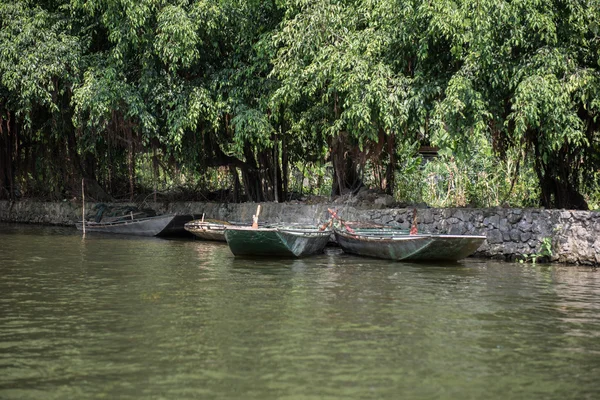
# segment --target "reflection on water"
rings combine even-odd
[[[90,235],[83,240],[74,229],[0,225],[0,399],[125,398],[337,399],[390,398],[592,399],[600,396],[600,272],[590,268],[553,265],[529,265],[473,260],[451,265],[398,263],[349,256],[329,247],[324,255],[300,260],[235,259],[224,243]]]

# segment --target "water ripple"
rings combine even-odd
[[[453,265],[397,263],[348,256],[333,247],[318,257],[300,260],[246,260],[234,258],[225,244],[194,241],[165,240],[90,235],[84,240],[72,229],[0,225],[0,399],[36,399],[153,398],[170,399],[221,398],[268,399],[379,399],[390,398],[591,399],[600,396],[597,378],[600,372],[600,273],[593,269],[555,265],[528,265],[471,260]]]

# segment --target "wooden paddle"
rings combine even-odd
[[[411,228],[409,232],[410,235],[414,235],[418,234],[417,223],[417,210],[415,207],[413,210],[413,220]]]
[[[330,219],[326,221],[319,227],[319,231],[323,231],[327,228],[331,226],[333,222],[333,218]]]
[[[258,227],[258,219],[260,212],[261,208],[260,204],[257,206],[257,210],[255,215],[253,215],[253,219],[252,226],[253,229],[257,229]]]
[[[337,213],[337,210],[332,210],[329,208],[328,207],[328,212],[331,214],[332,218],[331,220],[336,219],[344,226],[347,231],[353,234],[355,234],[355,231],[340,218]]]

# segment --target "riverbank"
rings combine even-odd
[[[458,208],[440,209],[423,208],[418,210],[418,223],[420,232],[460,234],[483,234],[487,236],[486,242],[474,256],[512,261],[526,255],[540,254],[544,243],[551,243],[552,249],[551,261],[571,264],[600,265],[600,212],[589,211],[523,209],[500,208],[480,209]],[[413,208],[370,208],[346,206],[330,203],[315,204],[275,203],[263,203],[260,217],[261,221],[311,223],[328,218],[327,208],[335,208],[343,219],[350,220],[361,220],[387,224],[395,224],[409,229],[413,212]],[[73,226],[76,221],[81,220],[82,210],[80,202],[46,202],[24,201],[16,202],[0,201],[0,222],[30,223],[35,224]],[[143,205],[162,213],[204,214],[206,217],[234,221],[251,221],[257,205],[253,203],[234,203],[230,204],[193,202],[155,203],[150,202]],[[91,210],[95,204],[87,204],[86,209]]]

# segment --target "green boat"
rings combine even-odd
[[[295,226],[263,227],[258,228],[235,226],[226,226],[224,234],[230,249],[235,256],[284,257],[290,257],[299,258],[321,253],[328,242],[332,232],[329,228],[322,230],[316,227]]]
[[[400,261],[457,261],[467,257],[475,252],[485,240],[486,236],[471,235],[408,234],[408,231],[394,228],[349,229],[343,226],[334,228],[335,237],[338,244],[344,252],[357,255]]]

